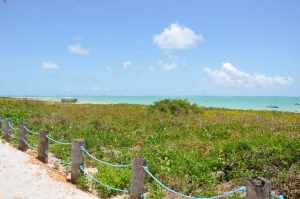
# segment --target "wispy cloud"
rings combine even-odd
[[[165,49],[186,49],[191,48],[196,46],[200,43],[204,41],[204,37],[201,35],[196,33],[191,29],[187,27],[175,23],[173,24],[172,24],[168,27],[164,29],[161,33],[154,36],[153,39],[153,43],[159,46],[160,48]]]
[[[179,66],[177,64],[173,62],[169,62],[159,61],[159,65],[163,70],[167,71],[171,71],[177,68]]]
[[[42,69],[47,70],[56,70],[60,68],[61,67],[57,64],[49,61],[44,61],[46,62],[42,62],[40,66]]]
[[[122,64],[123,69],[127,70],[132,64],[132,62],[130,61],[124,61]]]
[[[175,70],[178,66],[179,68],[179,63],[178,56],[173,52],[169,52],[165,51],[162,55],[161,59],[158,62],[159,67],[163,70],[166,71],[170,71]]]
[[[89,54],[89,50],[85,48],[82,47],[81,44],[77,43],[78,44],[73,44],[68,46],[68,48],[69,52],[74,54],[84,56]]]
[[[212,81],[217,84],[225,87],[240,88],[256,88],[254,87],[264,88],[278,86],[288,86],[292,84],[293,84],[294,80],[292,77],[286,76],[279,76],[281,75],[274,76],[270,76],[265,74],[249,73],[243,71],[239,69],[230,63],[226,62],[228,63],[224,63],[221,67],[216,69],[206,68],[204,70]]]

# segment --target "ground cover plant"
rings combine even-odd
[[[70,141],[74,138],[83,138],[86,143],[86,148],[97,157],[115,163],[129,163],[134,157],[141,156],[145,157],[150,170],[164,182],[174,189],[192,195],[213,195],[220,191],[227,191],[241,183],[244,177],[257,176],[262,176],[272,180],[273,187],[283,191],[288,198],[300,198],[299,178],[300,168],[300,114],[295,113],[268,111],[254,111],[208,108],[202,108],[183,100],[165,100],[150,106],[121,104],[94,105],[90,104],[67,104],[5,98],[0,98],[0,118],[10,117],[15,125],[24,120],[33,131],[48,130],[50,135],[59,140]],[[92,167],[97,167],[96,177],[116,187],[127,188],[130,180],[130,169],[121,170],[108,168],[97,164],[86,157],[87,166]],[[146,186],[150,198],[163,198],[166,194],[152,181],[148,178]],[[63,160],[68,160],[70,156],[70,149],[66,146],[50,145],[50,151]],[[104,189],[100,186],[96,186],[99,196],[108,197],[118,193]],[[86,180],[83,176],[77,184],[86,190]],[[35,142],[34,138],[30,138],[30,142]]]

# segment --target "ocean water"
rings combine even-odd
[[[125,96],[71,96],[78,99],[78,103],[91,103],[108,104],[112,103],[114,104],[118,103],[137,104],[151,104],[156,101],[167,98],[177,98],[186,99],[201,106],[208,107],[228,108],[233,109],[240,109],[263,110],[274,110],[279,111],[300,112],[300,105],[296,105],[296,103],[300,103],[300,97],[275,97],[247,96],[175,96]],[[64,97],[60,96],[55,97],[28,97],[31,98],[42,100],[59,101]],[[267,106],[276,106],[280,108],[270,108]]]

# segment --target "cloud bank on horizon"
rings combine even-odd
[[[294,80],[292,77],[286,76],[270,76],[263,74],[253,73],[249,73],[242,71],[229,62],[225,62],[220,68],[215,69],[207,68],[209,67],[204,68],[204,70],[208,76],[210,80],[212,80],[217,85],[222,87],[241,88],[264,88],[282,86],[289,86],[293,84]]]

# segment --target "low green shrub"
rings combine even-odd
[[[174,115],[183,115],[200,113],[201,112],[201,108],[197,105],[192,103],[187,100],[181,99],[166,99],[156,102],[152,105],[150,107],[151,110],[156,110],[161,112],[168,113]]]

